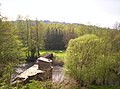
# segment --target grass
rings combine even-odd
[[[22,87],[22,89],[81,89],[79,87],[75,86],[73,85],[75,84],[69,85],[71,86],[67,85],[63,85],[65,84],[61,85],[59,85],[61,84],[57,85],[53,83],[50,81],[43,82],[39,81],[36,81],[32,80],[31,83],[29,83]],[[101,86],[91,85],[86,89],[120,89],[120,86]],[[73,87],[72,88],[72,86],[73,86]],[[21,88],[20,87],[20,89],[21,89]]]
[[[41,56],[45,56],[43,55],[52,53],[54,57],[53,60],[53,66],[63,66],[64,64],[64,62],[65,50],[41,50],[40,52]]]
[[[42,57],[43,55],[53,53],[54,56],[56,60],[63,60],[65,55],[65,50],[41,50],[40,53]]]
[[[88,89],[120,89],[120,86],[102,86],[90,85]]]

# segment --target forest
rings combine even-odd
[[[3,16],[0,17],[0,89],[120,89],[120,34],[120,29],[119,31],[120,24],[115,27],[114,29],[108,28],[104,28],[96,26],[91,25],[63,23],[57,22],[48,22],[36,20],[32,20],[19,15],[15,21],[9,21]],[[23,63],[28,62],[35,62],[39,56],[42,56],[41,52],[49,50],[53,51],[51,50],[57,51],[61,50],[65,52],[65,56],[58,60],[64,63],[63,67],[65,74],[69,76],[71,82],[70,82],[66,85],[65,81],[60,84],[55,84],[50,81],[37,81],[31,80],[33,81],[24,85],[19,84],[15,86],[12,86],[11,83],[12,74],[16,71],[13,69]],[[57,58],[52,59],[57,61]]]

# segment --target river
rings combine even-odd
[[[52,81],[58,83],[62,82],[64,78],[64,74],[63,67],[58,66],[54,66],[53,68]]]
[[[59,66],[53,66],[52,77],[52,81],[57,83],[61,83],[59,82],[63,81],[64,76],[63,67]],[[23,72],[27,69],[33,65],[35,64],[32,62],[31,63],[27,63],[21,64],[20,65],[17,69],[16,67],[15,70],[16,73],[11,76],[14,77],[19,74]]]

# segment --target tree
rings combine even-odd
[[[114,64],[115,64],[115,60],[113,54],[112,56],[111,44],[105,42],[105,41],[94,35],[84,35],[84,36],[71,40],[70,41],[66,52],[65,63],[65,68],[67,69],[67,73],[75,79],[80,85],[80,87],[85,87],[94,82],[96,84],[100,84],[105,85],[110,84],[114,84],[116,83],[112,81],[115,81],[117,77],[118,78],[115,73],[110,70],[112,69]]]
[[[14,23],[15,28],[17,32],[18,39],[20,40],[23,45],[22,46],[24,49],[24,51],[27,57],[29,54],[29,53],[27,49],[28,45],[28,33],[29,35],[28,29],[29,25],[28,27],[28,22],[27,21],[29,20],[25,21],[23,20],[23,16],[20,15],[19,14],[17,19]]]
[[[39,33],[38,26],[38,22],[36,18],[36,41],[37,49],[38,57],[40,56],[39,49],[40,51],[39,46]]]
[[[9,63],[7,62],[17,61],[15,60],[20,58],[18,57],[22,54],[20,54],[21,50],[21,46],[22,46],[21,42],[18,40],[18,36],[17,35],[16,36],[17,32],[13,24],[7,21],[1,21],[0,24],[0,38],[1,36],[0,41],[0,51],[1,57],[0,57],[2,62]]]
[[[0,17],[1,15],[1,8],[0,10]],[[0,5],[1,7],[1,2]]]
[[[119,30],[120,30],[120,23],[118,22],[117,21],[114,25],[114,29]]]
[[[45,41],[44,39],[45,43],[45,49],[50,50],[63,50],[65,46],[63,38],[63,34],[62,30],[55,28],[51,28],[50,30],[49,28],[45,36]]]
[[[64,41],[66,49],[70,40],[71,39],[72,39],[76,38],[76,34],[75,33],[74,28],[70,27],[66,30],[68,31],[63,31],[65,32],[64,35]]]
[[[11,73],[8,72],[11,72],[10,69],[12,70],[12,67],[8,65],[17,65],[18,62],[21,61],[21,60],[23,56],[22,53],[23,55],[22,49],[22,45],[18,38],[16,29],[15,28],[13,24],[8,21],[6,21],[0,18],[1,19],[0,22],[0,80],[2,79],[2,81],[0,81],[0,82],[4,82],[5,82],[6,86],[7,84],[10,85],[10,82],[9,82],[11,78]],[[2,86],[1,84],[0,87]],[[4,70],[5,69],[7,70]]]

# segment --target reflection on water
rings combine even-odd
[[[18,68],[15,68],[15,72],[18,74],[19,74],[23,72],[27,69],[31,67],[31,65],[32,67],[34,63],[33,62],[29,62],[29,63],[20,64]]]
[[[57,83],[61,83],[59,82],[63,81],[64,76],[63,67],[58,66],[54,66],[53,68],[52,77],[52,81]],[[35,63],[27,63],[19,65],[19,67],[14,69],[16,70],[15,71],[16,73],[12,75],[12,79],[13,78],[17,75],[23,72],[34,64]]]
[[[31,65],[32,67],[34,63],[33,62],[29,62],[29,63],[20,64],[18,68],[15,68],[15,72],[18,74],[19,74],[23,72],[27,69],[31,67]]]
[[[14,79],[15,77],[23,72],[34,64],[33,62],[29,62],[29,63],[20,64],[19,66],[14,68],[14,71],[16,71],[12,74],[11,79]]]
[[[54,66],[53,69],[53,70],[52,78],[53,82],[61,83],[59,82],[63,81],[64,76],[63,67],[58,66]]]

